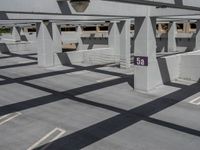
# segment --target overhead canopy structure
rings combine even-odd
[[[127,3],[136,4],[146,5],[155,6],[158,8],[164,8],[168,7],[175,8],[185,9],[194,10],[200,10],[200,4],[198,0],[105,0],[108,1],[123,2]]]
[[[149,0],[91,0],[89,5],[85,12],[81,13],[76,12],[71,5],[69,1],[45,0],[15,0],[11,2],[10,0],[1,0],[0,10],[0,19],[6,20],[9,19],[50,19],[85,20],[89,20],[108,19],[114,17],[134,17],[145,16],[148,12],[150,16],[154,16],[161,17],[159,16],[186,15],[194,15],[199,14],[200,6],[196,0],[188,1],[190,0],[159,0],[155,1]],[[180,8],[178,9],[172,9],[174,8]]]

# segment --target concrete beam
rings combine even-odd
[[[38,20],[48,20],[53,20],[53,22],[57,20],[58,21],[64,21],[62,20],[69,21],[100,21],[115,20],[119,20],[129,18],[132,16],[124,17],[123,15],[122,17],[116,16],[104,16],[86,15],[81,15],[83,14],[77,15],[67,15],[49,14],[44,14],[40,13],[36,14],[28,13],[5,13],[2,17],[0,14],[0,20],[30,20],[26,22],[31,22],[33,20],[37,20],[37,21],[34,22],[38,22]]]
[[[145,13],[144,11],[146,6],[138,5],[131,5],[126,3],[122,3],[110,2],[102,0],[92,0],[89,5],[85,12],[81,13],[77,13],[72,7],[70,3],[68,1],[58,2],[55,0],[16,0],[12,1],[12,5],[10,5],[10,1],[6,0],[1,0],[1,4],[3,4],[4,5],[0,5],[0,12],[15,13],[19,13],[26,14],[31,13],[36,15],[37,14],[62,15],[90,15],[95,16],[93,15],[112,16],[134,16],[132,15],[140,16]]]
[[[174,20],[174,19],[178,19],[181,20],[179,19],[186,20],[196,20],[200,19],[200,15],[198,14],[194,15],[190,15],[178,16],[177,15],[171,16],[164,16],[159,18],[165,19]]]
[[[138,5],[136,1],[132,0],[132,4],[124,3],[126,1],[120,1],[120,3],[115,1],[96,0],[92,0],[89,5],[85,12],[81,13],[77,13],[72,7],[70,3],[66,1],[60,2],[55,1],[57,0],[42,0],[44,1],[38,0],[14,0],[12,1],[12,5],[10,5],[10,1],[6,0],[1,0],[0,10],[3,14],[0,15],[2,20],[3,19],[14,19],[13,13],[15,14],[19,14],[18,16],[14,16],[20,19],[27,19],[25,18],[34,19],[38,19],[38,17],[34,17],[34,16],[38,16],[40,13],[42,19],[53,19],[63,18],[60,16],[65,15],[69,16],[68,17],[72,16],[71,20],[75,19],[78,15],[84,17],[89,16],[86,18],[91,20],[92,16],[117,17],[136,17],[145,16],[146,12],[146,7],[151,8],[151,11],[150,16],[159,16],[180,15],[186,15],[199,14],[199,11],[183,10],[184,9],[185,8],[181,6],[179,7],[183,9],[163,8],[162,9],[154,7],[158,4],[149,6],[145,5]],[[28,17],[25,16],[28,15],[32,15]],[[196,0],[192,0],[190,1],[194,1]],[[46,7],[47,5],[48,3],[48,7]]]
[[[161,8],[151,7],[150,16],[155,17],[164,17],[175,16],[179,16],[192,15],[196,15],[200,14],[200,11],[194,11],[181,9],[169,8]]]
[[[154,6],[162,8],[170,7],[173,8],[178,8],[192,10],[200,10],[200,5],[199,0],[104,0],[107,1],[111,1],[127,3],[134,4],[139,4],[143,5]]]

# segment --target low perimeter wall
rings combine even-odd
[[[181,79],[198,82],[200,79],[200,51],[196,51],[187,53],[181,54],[179,54],[171,56],[161,57],[163,58],[158,58],[159,65],[161,73],[162,78],[164,83],[178,79],[178,78]]]
[[[77,63],[82,63],[97,64],[101,64],[114,63],[119,62],[119,56],[117,56],[113,54],[113,50],[108,48],[101,48],[101,49],[83,50],[71,52],[60,53],[56,53],[54,59],[55,66],[56,65],[61,65],[59,64],[66,65]]]
[[[200,54],[198,54],[196,55],[193,54],[189,55],[181,56],[180,71],[179,77],[182,79],[194,81],[200,81]]]
[[[0,52],[3,53],[13,52],[20,51],[18,52],[23,51],[30,51],[35,49],[35,44],[30,42],[8,42],[4,43],[5,42],[1,43],[0,44]]]

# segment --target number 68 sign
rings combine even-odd
[[[134,65],[141,66],[148,66],[148,57],[140,56],[134,56]]]

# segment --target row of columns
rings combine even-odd
[[[134,52],[134,56],[140,56],[148,58],[148,65],[146,66],[134,65],[134,85],[136,90],[143,91],[148,91],[160,84],[162,84],[162,80],[157,60],[156,55],[156,18],[153,18],[148,15],[145,17],[135,17],[135,24],[134,47],[135,45]],[[46,22],[37,23],[37,36],[38,58],[38,62],[40,66],[48,67],[54,65],[54,57],[57,53],[62,51],[61,39],[61,35],[60,28],[55,24],[57,23],[48,22],[48,25]],[[131,52],[130,24],[131,24],[130,20],[124,20],[119,22],[112,22],[109,27],[109,46],[113,51],[113,55],[119,56],[120,64],[120,68],[129,68],[131,63]],[[168,33],[168,47],[170,51],[176,50],[176,25],[172,22],[170,25],[170,29]],[[79,34],[80,40],[79,38],[79,43],[80,49],[82,44],[81,36],[81,29],[79,26],[77,34]],[[198,20],[198,25],[199,29],[198,30],[196,35],[197,41],[200,40],[199,28],[200,29],[200,23]],[[199,41],[196,46],[200,46]]]
[[[37,34],[36,32],[37,39],[36,43],[38,48],[38,62],[39,66],[47,67],[54,66],[55,64],[56,54],[62,52],[62,43],[60,26],[55,23],[46,21],[43,21],[36,24],[36,28]],[[77,50],[82,50],[83,48],[83,43],[81,38],[82,30],[80,26],[78,26],[77,31],[77,35],[78,39],[77,40]]]
[[[54,65],[54,59],[55,54],[62,51],[61,42],[61,35],[60,28],[55,24],[57,23],[48,22],[48,24],[44,22],[40,22],[39,24],[38,22],[36,26],[37,30],[37,37],[38,57],[38,62],[40,66],[48,67]],[[123,68],[129,68],[130,66],[130,20],[125,20],[127,21],[122,21],[119,23],[115,22],[111,24],[109,31],[109,47],[113,49],[114,55],[119,56],[120,58],[120,67]],[[78,51],[82,49],[83,45],[81,37],[82,30],[80,26],[79,26],[77,30],[78,43],[77,47]]]
[[[169,24],[168,39],[168,52],[176,52],[177,47],[176,43],[177,45],[176,41],[177,29],[176,22],[170,22]],[[195,44],[195,50],[199,50],[200,48],[200,31],[199,33],[200,29],[200,20],[197,20],[197,24],[196,22],[197,28],[196,33],[194,33],[193,37],[194,37],[196,41],[195,42],[196,46]],[[189,28],[187,27],[183,26],[186,28]]]
[[[39,65],[44,66],[52,66],[53,64],[53,58],[52,53],[59,52],[61,52],[61,35],[60,31],[58,27],[55,23],[50,22],[46,26],[44,22],[40,22],[42,23],[37,23],[37,28],[38,34],[37,32],[38,46],[40,47],[39,52],[41,52],[41,54],[39,57]],[[112,22],[109,27],[109,47],[114,50],[113,51],[114,55],[119,56],[120,63],[120,67],[123,68],[129,68],[131,63],[130,54],[131,56],[130,49],[131,45],[130,32],[130,24],[131,24],[130,20],[126,20],[124,21],[116,22]],[[176,23],[174,22],[170,22],[168,36],[168,51],[171,52],[176,51]],[[81,37],[82,30],[80,26],[78,26],[77,33],[77,37],[79,37],[78,42],[77,49],[80,50],[83,48],[83,45]],[[20,33],[19,28],[15,27],[13,27],[13,38],[17,40],[20,40]],[[146,39],[141,39],[137,41],[138,37],[135,40],[136,45],[135,46],[135,51],[137,48],[137,43],[143,41],[141,45],[142,47],[144,44],[144,40]],[[53,50],[51,50],[47,52],[41,48],[43,47],[47,47],[47,49],[52,48],[52,43],[56,48]],[[197,49],[200,48],[200,42],[196,42],[196,45]],[[196,40],[199,41],[198,39],[200,38],[200,34],[196,34]],[[135,22],[135,26],[137,26],[138,20],[136,17]],[[137,28],[134,33],[137,34]],[[46,59],[42,59],[43,56]],[[49,55],[50,57],[52,59],[49,59]],[[197,32],[199,31],[198,29]]]
[[[141,91],[147,91],[149,90],[153,87],[159,84],[161,84],[161,78],[159,73],[159,69],[156,57],[156,31],[154,27],[156,27],[156,18],[150,18],[148,15],[147,17],[143,17],[135,18],[135,33],[134,38],[135,42],[134,55],[136,56],[140,56],[147,57],[148,59],[148,66],[134,66],[134,88]],[[130,24],[131,24],[130,20],[123,20],[125,21],[115,22],[111,23],[111,24],[109,28],[109,46],[114,50],[115,54],[120,56],[120,67],[123,68],[129,68],[131,63],[130,60],[131,55],[130,48],[131,50],[130,35]]]

